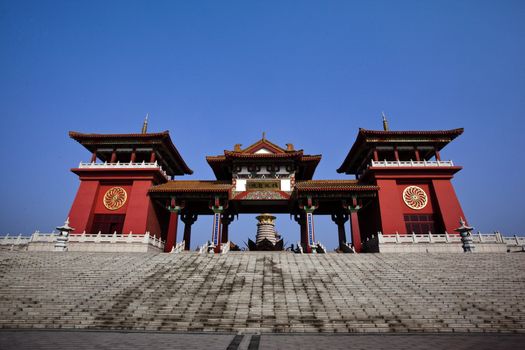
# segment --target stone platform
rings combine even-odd
[[[325,349],[336,350],[359,349],[384,350],[441,350],[460,349],[497,350],[522,349],[525,341],[525,334],[480,333],[476,334],[463,333],[459,334],[307,334],[238,334],[216,333],[130,332],[100,331],[75,331],[54,330],[38,331],[34,330],[4,331],[0,330],[0,349],[7,350],[82,350],[86,349],[115,350],[153,349],[160,350],[207,350],[211,349],[226,350],[266,350],[291,349],[310,350]]]
[[[131,330],[254,333],[259,332],[360,332],[384,333],[443,332],[494,332],[525,333],[525,253],[489,254],[341,254],[303,255],[284,252],[243,252],[221,255],[132,253],[30,252],[4,252],[0,253],[0,329],[48,328],[115,330]]]

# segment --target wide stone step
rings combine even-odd
[[[486,331],[525,332],[525,254],[452,254],[346,255],[342,254],[302,255],[287,253],[232,253],[221,256],[199,255],[195,253],[175,254],[144,254],[0,252],[0,328],[28,328],[39,327],[174,330],[309,332],[387,332]]]

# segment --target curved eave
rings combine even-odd
[[[157,189],[153,188],[148,191],[150,193],[230,193],[228,192],[232,189],[218,189],[214,188],[202,189]]]
[[[359,192],[376,191],[380,190],[378,186],[352,186],[330,187],[325,187],[319,186],[321,187],[316,187],[296,188],[296,192]]]
[[[357,159],[355,158],[359,156],[364,144],[369,143],[382,143],[386,142],[393,143],[400,142],[400,137],[402,137],[404,142],[413,142],[436,143],[441,150],[446,145],[464,132],[464,128],[459,128],[447,130],[432,130],[428,131],[420,130],[391,131],[379,130],[369,130],[360,128],[355,141],[340,167],[337,169],[337,173],[354,174],[356,170],[354,166],[350,165]],[[422,140],[422,138],[427,138],[427,140]]]
[[[254,154],[237,157],[237,153],[235,156],[207,156],[206,160],[213,171],[218,180],[226,180],[231,179],[231,166],[234,161],[240,161],[244,162],[253,160],[254,161],[266,161],[284,160],[288,159],[298,165],[298,173],[295,178],[298,180],[307,180],[311,179],[322,157],[321,155],[302,155],[302,151],[292,154],[292,153],[275,155],[267,154]]]
[[[233,186],[231,183],[212,181],[186,180],[172,180],[160,185],[154,186],[149,189],[148,193],[228,193],[232,190]]]
[[[173,153],[178,161],[177,165],[178,163],[180,170],[184,173],[180,175],[186,174],[190,175],[193,174],[193,170],[190,169],[180,154],[178,150],[173,143],[170,136],[169,135],[169,131],[165,131],[166,134],[163,139],[165,143],[166,143]]]
[[[357,180],[309,180],[305,181],[297,181],[295,188],[298,192],[320,192],[324,191],[329,192],[352,191],[375,191],[379,190],[379,186],[362,184]]]
[[[249,154],[237,152],[228,151],[224,151],[225,155],[223,156],[227,159],[235,160],[238,159],[258,159],[256,160],[263,159],[287,159],[285,158],[296,159],[302,157],[304,152],[300,151],[285,153],[257,153]]]
[[[453,139],[460,135],[464,132],[464,128],[460,128],[445,130],[401,130],[397,131],[383,130],[369,130],[360,128],[359,133],[367,136],[372,136],[374,135],[386,137],[390,137],[399,135],[406,136],[427,136],[431,137],[440,136],[449,136]]]
[[[109,134],[83,133],[73,131],[69,131],[69,136],[81,144],[92,153],[95,148],[90,146],[98,145],[101,141],[107,140],[105,144],[111,143],[112,140],[118,143],[127,142],[130,144],[161,144],[165,149],[172,162],[173,175],[193,174],[193,172],[188,166],[173,143],[168,130],[157,133],[153,133]],[[94,142],[94,145],[84,143],[90,141]]]
[[[296,176],[296,180],[311,180],[319,163],[321,159],[321,155],[317,155],[315,156],[303,156],[300,160],[298,166],[299,170]]]
[[[110,134],[88,133],[83,133],[75,131],[69,131],[69,136],[77,141],[91,139],[95,138],[102,139],[104,138],[109,139],[123,139],[130,138],[137,139],[135,138],[146,139],[153,139],[166,136],[169,136],[169,131],[165,131],[156,133],[137,133],[115,134]]]

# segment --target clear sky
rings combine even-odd
[[[355,139],[358,128],[381,129],[380,112],[385,110],[393,130],[465,128],[465,133],[442,151],[442,157],[465,167],[455,177],[454,186],[470,224],[483,232],[499,230],[506,234],[525,234],[524,186],[525,160],[525,1],[496,0],[490,1],[131,1],[0,1],[0,99],[2,136],[0,140],[1,182],[0,234],[30,233],[37,229],[47,232],[65,220],[80,181],[68,170],[91,157],[88,151],[67,136],[68,131],[111,133],[139,132],[145,113],[150,113],[150,131],[169,130],[174,142],[194,173],[186,179],[213,179],[213,173],[205,161],[205,155],[218,155],[238,142],[246,146],[258,140],[264,130],[271,141],[281,145],[290,142],[307,153],[324,155],[314,178],[349,178],[335,173]],[[256,234],[254,216],[244,216],[230,227],[231,237],[239,243]],[[317,218],[317,238],[332,248],[336,245],[337,229],[327,218]],[[200,218],[194,227],[193,245],[202,244],[211,235],[211,217]],[[298,226],[282,214],[276,226],[289,243],[299,240]]]

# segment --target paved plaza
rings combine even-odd
[[[488,349],[494,350],[501,349],[525,349],[525,334],[431,334],[419,335],[415,334],[393,335],[374,334],[366,335],[308,334],[281,335],[275,334],[251,334],[189,333],[133,332],[76,331],[21,331],[0,331],[0,349],[5,350],[39,349],[46,350],[52,350],[73,349],[77,350],[92,349],[130,350],[135,349],[177,350],[202,349],[251,350],[296,349],[306,350],[313,349],[335,350],[340,349],[375,349],[404,350],[443,349],[450,350],[475,349],[479,350]]]

